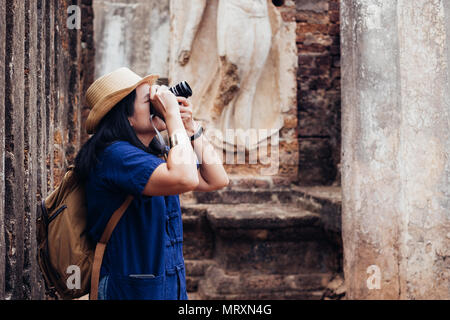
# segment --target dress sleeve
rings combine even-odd
[[[119,142],[108,147],[105,151],[103,163],[105,181],[114,188],[135,196],[140,196],[146,185],[151,175],[156,168],[165,161],[152,154],[146,152],[128,143],[123,142]]]

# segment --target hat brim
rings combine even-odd
[[[157,80],[160,76],[152,74],[145,77],[132,86],[116,91],[106,96],[97,102],[92,108],[90,112],[86,121],[86,130],[88,134],[92,134],[96,132],[97,127],[103,117],[119,102],[135,89],[142,84],[147,83],[152,86]]]

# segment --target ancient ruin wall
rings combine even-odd
[[[449,85],[450,67],[450,6],[448,1],[431,0],[390,2],[345,0],[341,2],[342,42],[342,130],[343,154],[342,179],[342,230],[344,249],[344,269],[348,299],[450,299],[450,218],[450,188],[450,90]]]
[[[299,159],[298,180],[301,185],[340,185],[340,153],[341,145],[340,138],[341,134],[340,119],[341,106],[340,75],[340,35],[339,0],[296,0],[296,15],[289,18],[297,20],[298,70],[297,74],[298,90],[297,96],[298,110],[298,129]]]
[[[71,163],[82,141],[86,137],[80,129],[82,125],[83,92],[88,84],[93,81],[93,64],[92,19],[91,0],[62,1],[58,0],[0,0],[0,124],[0,299],[36,299],[44,297],[41,278],[36,261],[35,219],[38,212],[38,202],[44,197],[58,184],[67,165]],[[68,9],[69,5],[78,5],[81,11],[81,29],[67,29]]]

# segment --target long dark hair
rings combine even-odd
[[[136,91],[134,90],[124,98],[111,109],[102,119],[97,128],[96,133],[87,140],[78,153],[75,160],[75,172],[78,178],[81,182],[85,182],[88,178],[92,168],[98,163],[98,158],[101,152],[109,145],[118,140],[126,141],[148,153],[151,153],[157,156],[162,156],[164,151],[160,142],[154,138],[148,147],[143,144],[139,139],[130,124],[128,118],[134,114],[134,104],[136,97]]]

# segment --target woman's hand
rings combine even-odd
[[[184,126],[189,137],[193,135],[198,130],[199,124],[195,121],[194,121],[192,117],[193,111],[193,107],[191,102],[187,99],[183,97],[176,97],[177,101],[182,104],[179,106],[181,118],[183,122]]]
[[[175,113],[179,112],[179,108],[177,98],[169,89],[167,86],[161,85],[154,85],[150,87],[149,99],[150,97],[150,102],[155,110],[156,111],[156,115],[160,115],[164,120],[168,113]]]

